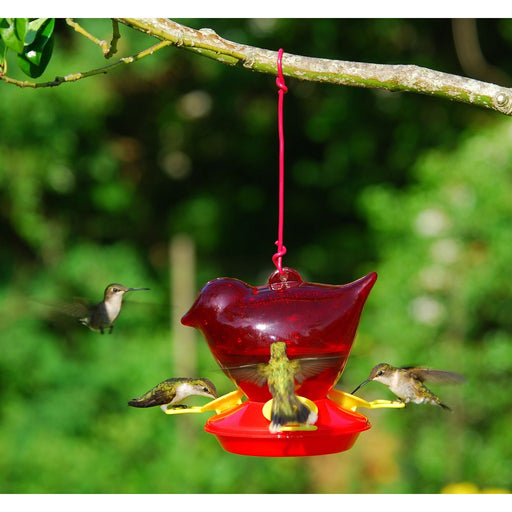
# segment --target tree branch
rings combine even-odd
[[[110,58],[116,53],[117,53],[117,44],[120,38],[120,34],[119,30],[118,23],[116,20],[112,20],[112,31],[113,33],[111,42],[107,52],[105,54],[105,58],[109,59]]]
[[[390,65],[354,62],[307,57],[284,53],[282,62],[284,76],[301,80],[314,81],[350,86],[385,89],[389,91],[411,92],[430,95],[487,108],[506,115],[512,115],[512,89],[493,84],[412,65]],[[229,41],[220,37],[211,29],[196,30],[162,18],[116,18],[119,22],[148,34],[159,39],[168,41],[174,45],[229,65],[241,65],[246,68],[260,73],[277,74],[277,52]]]

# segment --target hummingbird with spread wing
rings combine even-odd
[[[66,314],[76,318],[79,323],[94,331],[98,331],[102,334],[108,329],[109,335],[113,331],[114,323],[120,314],[124,295],[126,292],[142,290],[149,290],[149,288],[129,288],[120,284],[113,283],[108,285],[105,290],[103,300],[96,304],[91,306],[88,302],[83,300],[59,305],[59,309]]]
[[[186,407],[182,402],[190,396],[204,396],[216,399],[218,396],[215,385],[209,379],[203,378],[170,378],[160,383],[144,394],[141,397],[132,399],[127,404],[133,407],[143,408],[160,406],[164,412],[167,410],[168,406],[175,407]]]
[[[270,358],[268,362],[231,368],[227,369],[233,378],[237,380],[246,380],[262,386],[267,382],[269,390],[273,397],[271,411],[271,422],[268,429],[272,432],[278,432],[286,423],[313,424],[317,421],[317,414],[312,411],[304,404],[300,400],[295,393],[296,382],[300,384],[306,379],[320,373],[326,369],[332,358],[299,358],[291,360],[287,357],[286,342],[275,342],[270,345]]]
[[[447,406],[423,383],[428,382],[440,384],[459,384],[467,381],[462,375],[452,372],[432,369],[423,367],[408,367],[398,368],[386,363],[380,363],[372,369],[368,378],[364,381],[351,393],[352,395],[368,382],[375,381],[383,383],[404,403],[412,402],[417,403],[428,403],[439,406],[447,410],[452,410]]]

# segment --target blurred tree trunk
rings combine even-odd
[[[196,295],[195,268],[195,247],[193,239],[185,234],[174,235],[170,243],[169,252],[170,258],[171,280],[170,286],[171,292],[171,329],[173,343],[172,347],[173,375],[177,377],[195,377],[197,372],[197,360],[196,333],[194,329],[181,325],[181,318],[192,305]]]

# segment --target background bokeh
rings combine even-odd
[[[272,271],[277,233],[277,90],[274,77],[227,66],[173,47],[113,72],[50,89],[23,89],[0,82],[0,493],[436,493],[444,491],[509,491],[512,487],[511,379],[512,375],[512,120],[497,113],[425,96],[287,80],[284,108],[286,146],[285,265],[297,268],[305,280],[335,284],[350,282],[375,269],[380,275],[367,303],[348,365],[336,387],[350,392],[379,361],[401,366],[425,365],[464,373],[469,381],[461,387],[432,387],[454,411],[414,404],[400,410],[369,410],[371,426],[348,452],[309,458],[258,458],[227,454],[203,428],[206,415],[164,416],[159,408],[144,410],[128,408],[125,402],[175,374],[177,354],[191,343],[197,373],[216,381],[220,394],[233,390],[201,339],[187,340],[184,331],[173,325],[172,279],[181,269],[171,268],[169,254],[172,241],[185,234],[195,247],[195,293],[210,279],[228,275],[261,286]],[[194,28],[210,27],[225,39],[302,55],[367,62],[411,64],[511,85],[512,21],[487,19],[477,21],[479,46],[487,65],[471,66],[475,52],[456,51],[452,21],[444,19],[176,19]],[[112,335],[92,333],[61,314],[53,305],[78,295],[97,302],[110,281],[152,289],[130,296]],[[100,49],[58,20],[55,54],[41,81],[106,65]],[[146,36],[122,25],[119,56],[131,55],[154,43]],[[101,40],[110,38],[111,22],[104,18],[78,21]],[[359,392],[366,399],[393,398],[387,388],[373,382]],[[13,61],[8,71],[21,79]],[[472,40],[467,26],[460,40]]]

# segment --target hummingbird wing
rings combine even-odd
[[[338,356],[328,356],[330,357],[308,358],[300,358],[290,361],[293,363],[297,362],[297,368],[295,374],[295,379],[299,384],[307,379],[318,375],[334,364],[334,360],[341,358]]]
[[[263,386],[267,379],[267,375],[265,371],[267,364],[264,363],[245,365],[237,367],[228,367],[222,368],[229,373],[233,380],[240,381],[248,381],[253,383],[259,386]]]
[[[139,398],[135,398],[129,401],[128,405],[135,407],[150,407],[168,404],[173,400],[176,394],[174,390],[169,384],[172,379],[165,380],[147,392]]]
[[[56,304],[55,308],[62,313],[75,318],[82,318],[88,315],[90,308],[90,302],[83,298],[77,297],[73,298],[73,302],[64,302]]]
[[[428,382],[440,384],[460,384],[466,382],[466,378],[463,376],[454,372],[445,371],[432,369],[423,367],[410,367],[408,368],[403,368],[410,371],[413,376],[418,380],[422,382],[428,381]]]
[[[297,358],[289,361],[296,381],[300,384],[305,380],[319,374],[333,364],[333,360],[339,359],[339,356],[331,356],[322,358]],[[258,363],[260,364],[242,365],[244,366],[224,368],[234,379],[239,381],[243,380],[251,382],[260,386],[263,386],[267,380],[268,372],[268,363]]]

